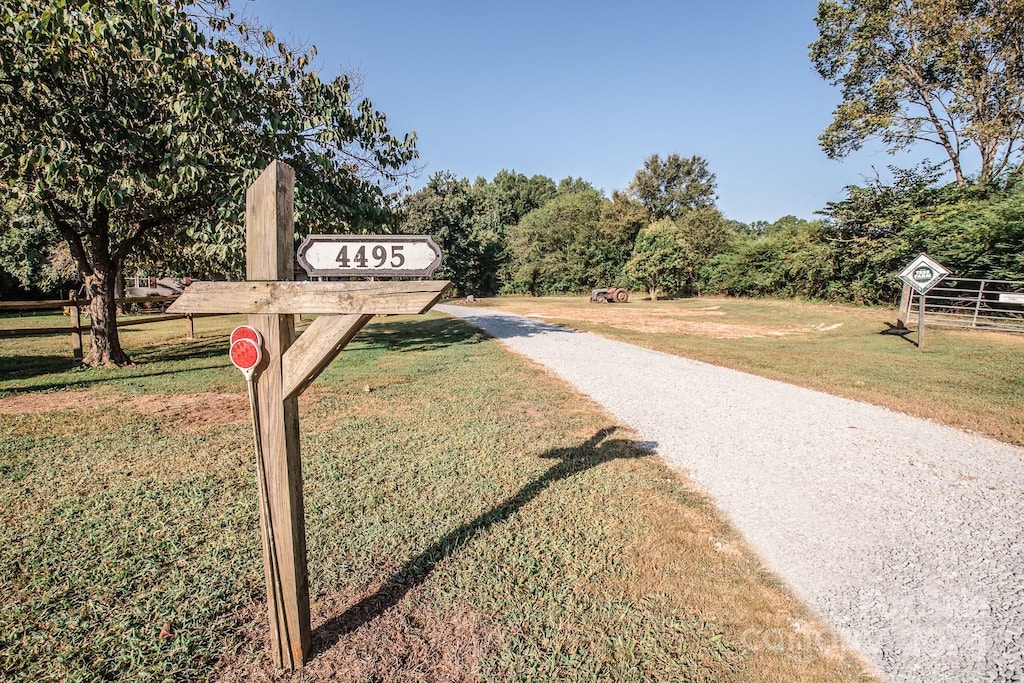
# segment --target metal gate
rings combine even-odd
[[[968,329],[978,329],[1024,333],[1024,281],[990,280],[948,277],[925,294],[925,325],[934,327]],[[920,295],[905,286],[900,308],[904,322],[916,321],[920,313]]]

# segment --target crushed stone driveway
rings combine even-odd
[[[436,309],[479,327],[512,349],[551,369],[656,445],[663,459],[689,472],[772,569],[890,681],[1024,681],[1024,450],[1002,443],[870,405],[487,309],[448,305]],[[744,647],[786,647],[780,634],[744,634]]]

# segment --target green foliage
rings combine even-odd
[[[709,170],[706,160],[696,155],[685,159],[672,152],[663,162],[657,153],[647,158],[642,169],[637,172],[629,188],[634,197],[644,205],[655,219],[680,217],[689,209],[713,205],[715,200],[716,178]]]
[[[593,284],[592,273],[594,253],[592,242],[597,236],[597,228],[601,214],[602,199],[596,191],[583,191],[558,195],[540,208],[530,213],[517,225],[507,230],[511,260],[512,279],[511,288],[515,291],[543,294],[583,291]]]
[[[706,290],[742,296],[792,296],[871,303],[895,303],[902,287],[897,275],[918,253],[926,252],[960,277],[1024,280],[1024,187],[1020,184],[1006,188],[932,184],[937,174],[933,167],[905,170],[894,169],[894,182],[886,185],[877,179],[863,186],[848,186],[845,200],[828,204],[822,221],[809,222],[789,216],[770,224],[761,222],[747,230],[734,232],[728,246],[703,270],[703,285]]]
[[[921,171],[898,171],[892,186],[875,181],[863,187],[847,187],[847,199],[829,205],[823,213],[829,218],[826,238],[832,241],[836,267],[834,288],[845,298],[870,302],[895,301],[901,286],[895,276],[917,253],[925,252],[960,276],[1005,279],[1024,279],[1022,216],[1024,186],[1019,184],[1006,188],[951,184],[944,186],[930,185],[933,176]]]
[[[689,295],[699,292],[703,272],[728,243],[729,233],[724,217],[714,207],[703,207],[690,211],[678,220],[662,219],[640,231],[630,258],[622,273],[631,286],[645,288],[655,301],[662,292],[672,295]]]
[[[540,207],[556,194],[556,185],[552,179],[541,175],[535,175],[529,178],[519,172],[502,169],[495,176],[492,182],[488,183],[484,178],[478,178],[474,185],[474,190],[480,201],[480,212],[489,214],[495,224],[505,227],[516,224],[531,211]]]
[[[499,288],[498,275],[504,256],[503,229],[494,210],[488,210],[486,199],[480,189],[471,187],[467,180],[457,178],[448,171],[433,174],[425,188],[405,198],[400,229],[405,234],[427,234],[433,237],[444,253],[444,259],[437,273],[438,277],[450,279],[456,292],[461,295],[479,295],[495,293]]]
[[[300,231],[315,228],[377,229],[390,219],[385,192],[416,156],[413,136],[399,140],[388,132],[385,118],[368,100],[356,101],[346,76],[325,82],[309,67],[315,52],[295,53],[268,32],[255,31],[232,15],[221,2],[128,0],[94,3],[81,0],[13,0],[0,7],[0,72],[0,200],[14,219],[0,227],[6,234],[24,229],[64,240],[94,300],[93,361],[126,362],[118,348],[97,350],[96,339],[118,339],[100,307],[110,307],[114,277],[130,258],[163,259],[199,273],[241,273],[243,190],[272,159],[283,159],[296,170],[296,218]]]
[[[1024,133],[1024,6],[1016,0],[995,0],[878,2],[874,0],[823,0],[818,6],[819,39],[810,46],[810,56],[820,76],[842,89],[843,100],[834,113],[834,120],[819,139],[828,156],[838,159],[861,147],[865,141],[876,138],[895,151],[923,142],[939,146],[948,158],[959,184],[967,184],[962,155],[973,146],[980,158],[979,182],[983,185],[1021,168]]]
[[[623,271],[624,276],[631,287],[643,288],[648,291],[652,300],[657,300],[660,291],[677,292],[683,290],[691,279],[694,259],[676,223],[667,217],[641,230],[637,237],[633,252]]]
[[[728,248],[713,258],[702,274],[706,290],[740,296],[808,297],[825,296],[834,284],[834,254],[832,244],[825,239],[824,224],[820,221],[811,222],[791,216],[786,216],[771,224],[761,221],[751,230],[734,232],[731,236]]]

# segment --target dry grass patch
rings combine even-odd
[[[838,635],[821,622],[808,616],[807,610],[766,571],[755,554],[731,528],[703,495],[695,491],[685,479],[666,475],[664,486],[651,486],[639,496],[645,502],[636,511],[657,533],[639,537],[627,548],[634,571],[624,589],[637,599],[662,593],[679,597],[686,610],[718,625],[727,642],[735,644],[743,653],[734,676],[738,680],[784,683],[797,680],[826,681],[866,679],[871,666],[847,649]]]
[[[707,503],[659,463],[645,445],[556,378],[459,322],[437,317],[389,319],[370,325],[300,402],[310,587],[318,654],[300,675],[275,672],[266,658],[266,620],[251,441],[243,382],[226,360],[226,336],[235,321],[225,321],[195,342],[148,341],[130,352],[151,361],[125,371],[84,371],[36,363],[27,351],[0,339],[0,350],[22,359],[14,372],[0,371],[0,393],[45,396],[60,388],[93,410],[0,414],[0,590],[0,678],[7,680],[455,680],[674,681],[862,679],[850,654],[750,648],[746,630],[815,622],[735,539]],[[211,401],[234,406],[214,424],[192,421]]]
[[[0,414],[11,415],[18,415],[73,410],[89,410],[106,407],[117,402],[116,396],[99,396],[92,392],[83,390],[61,391],[42,393],[33,393],[13,394],[0,398]]]
[[[377,585],[358,592],[332,595],[311,607],[314,659],[300,671],[292,672],[276,669],[269,655],[271,645],[265,624],[266,616],[263,605],[251,606],[240,615],[239,622],[249,624],[241,633],[235,652],[222,656],[206,680],[212,683],[272,683],[298,681],[313,683],[320,681],[347,683],[378,681],[382,683],[475,683],[481,680],[481,662],[494,647],[493,637],[483,617],[465,605],[455,605],[446,609],[438,609],[426,603],[400,604],[364,624],[351,610],[382,587]]]

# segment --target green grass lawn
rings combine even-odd
[[[1024,334],[927,329],[923,349],[915,347],[916,332],[905,338],[884,333],[896,320],[896,310],[794,301],[740,299],[707,297],[666,301],[634,300],[627,304],[590,304],[585,297],[512,298],[484,299],[478,305],[525,314],[651,348],[875,404],[977,432],[1017,445],[1024,445]]]
[[[91,370],[71,362],[66,338],[0,339],[0,646],[0,679],[13,681],[170,680],[437,680],[722,681],[865,680],[865,668],[763,568],[719,514],[680,474],[670,471],[601,410],[540,369],[510,354],[492,339],[452,319],[430,316],[381,319],[364,330],[300,401],[315,658],[299,676],[273,671],[266,653],[267,632],[251,438],[244,382],[227,361],[226,334],[241,318],[199,319],[196,341],[184,341],[181,321],[126,328],[121,339],[138,365],[124,370]]]

